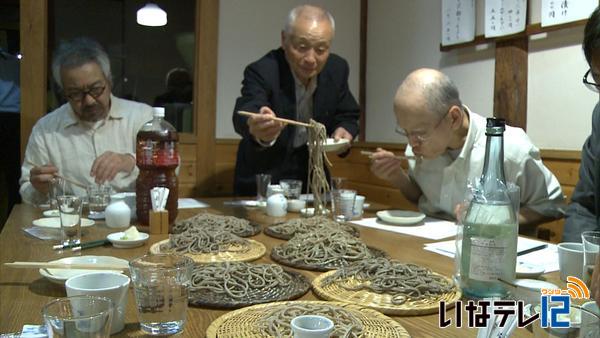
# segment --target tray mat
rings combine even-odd
[[[278,239],[287,240],[291,239],[294,235],[296,233],[292,234],[284,234],[274,231],[272,228],[285,222],[280,222],[282,223],[276,223],[264,228],[264,233],[267,235]],[[348,232],[355,237],[360,237],[360,231],[354,226],[350,225],[347,223],[349,227],[349,229],[353,229],[352,230]]]
[[[438,296],[420,300],[408,301],[402,304],[398,305],[392,303],[392,296],[389,294],[381,294],[366,290],[348,290],[342,287],[338,282],[323,286],[323,280],[333,274],[337,271],[330,271],[317,276],[312,283],[313,289],[317,296],[323,299],[342,302],[347,302],[368,307],[389,315],[421,315],[438,313],[439,309],[439,302],[443,300],[448,304],[448,308],[453,307],[455,303],[462,295],[459,289],[455,286],[453,291]],[[360,284],[354,279],[349,279],[344,282],[354,286]],[[453,284],[452,279],[437,273],[433,272],[433,274],[440,276]]]
[[[256,289],[249,293],[248,297],[242,299],[234,298],[226,294],[220,294],[206,290],[194,291],[190,290],[189,301],[190,305],[223,309],[230,309],[244,307],[259,304],[278,301],[292,300],[301,297],[309,291],[311,286],[310,281],[302,274],[298,272],[285,270],[285,273],[291,276],[292,283],[284,287],[267,289]]]
[[[331,264],[329,265],[317,264],[297,263],[289,262],[283,257],[277,254],[277,253],[274,247],[271,251],[270,257],[276,262],[290,267],[306,270],[317,271],[328,271],[337,269],[341,266]],[[388,257],[387,253],[379,249],[372,247],[368,246],[368,248],[375,257]]]
[[[244,239],[249,242],[249,249],[243,252],[237,251],[232,251],[213,253],[199,253],[195,254],[191,253],[186,253],[183,255],[190,257],[197,263],[206,263],[229,262],[241,262],[252,261],[261,258],[266,252],[266,246],[260,242],[250,239]],[[155,243],[150,248],[150,252],[154,254],[165,253],[169,253],[174,252],[171,250],[166,250],[160,247],[168,243],[169,239],[166,239]]]
[[[389,337],[400,338],[410,338],[409,334],[401,324],[377,311],[361,306],[337,302],[311,301],[288,301],[256,305],[236,310],[225,314],[213,321],[207,329],[207,338],[233,338],[244,337],[248,338],[261,337],[270,337],[263,333],[258,329],[258,325],[262,317],[266,311],[270,311],[279,306],[287,306],[295,304],[303,305],[318,304],[324,304],[332,306],[337,306],[352,313],[363,325],[363,333],[361,337],[366,338],[385,338]]]

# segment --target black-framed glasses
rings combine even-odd
[[[418,141],[418,143],[423,143],[428,141],[433,135],[435,131],[441,124],[444,121],[450,110],[450,108],[440,119],[433,128],[428,131],[424,131],[422,132],[418,131],[414,132],[409,132],[398,126],[395,127],[395,132],[405,137],[409,140],[414,139]]]
[[[81,90],[69,92],[66,92],[65,95],[68,99],[77,102],[81,101],[88,95],[92,96],[95,100],[96,99],[103,94],[104,90],[106,89],[106,85],[101,85],[103,86],[95,86],[90,88],[86,90]]]
[[[591,67],[585,74],[583,78],[583,82],[586,87],[591,90],[595,92],[600,92],[600,84],[597,84],[594,79],[592,74],[592,82],[587,79],[590,77],[591,71]]]

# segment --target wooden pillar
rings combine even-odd
[[[196,27],[195,72],[194,111],[196,118],[197,148],[196,159],[196,173],[197,181],[195,192],[195,196],[205,196],[214,194],[216,185],[215,181],[216,167],[216,99],[217,77],[218,35],[219,0],[198,0],[196,6]]]
[[[47,107],[47,60],[48,54],[47,50],[48,30],[48,0],[20,0],[20,51],[23,56],[20,67],[21,107],[21,125],[20,129],[21,141],[21,158],[23,158],[28,139],[33,126],[39,118],[45,115]]]
[[[525,130],[527,122],[527,88],[528,66],[528,36],[505,40],[496,41],[495,64],[494,108],[494,116],[497,117],[505,118],[509,125],[519,127]]]

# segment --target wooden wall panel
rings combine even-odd
[[[526,131],[527,119],[527,105],[528,51],[528,36],[514,39],[498,41],[496,42],[495,65],[494,103],[494,116],[498,117],[505,118],[508,125],[519,127]]]

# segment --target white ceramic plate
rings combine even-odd
[[[517,263],[516,268],[516,277],[519,278],[528,278],[535,279],[543,274],[545,271],[544,267],[536,265],[525,263]]]
[[[58,217],[49,217],[47,218],[42,218],[34,220],[32,223],[34,226],[50,228],[60,228],[60,218]],[[81,221],[81,226],[84,227],[88,227],[92,226],[96,223],[95,222],[86,218],[82,218]]]
[[[53,210],[47,210],[43,211],[43,215],[46,217],[59,217],[60,215],[59,210],[55,209],[51,209]]]
[[[323,147],[324,151],[328,152],[332,152],[339,151],[348,146],[350,140],[346,139],[341,139],[336,142],[335,139],[331,138],[327,138],[325,143]]]
[[[394,225],[411,225],[419,223],[426,217],[425,214],[419,212],[403,210],[383,210],[376,213],[377,217],[384,222]]]
[[[148,233],[139,232],[139,238],[132,240],[121,240],[125,232],[115,232],[117,233],[112,233],[107,236],[107,239],[112,243],[115,248],[131,248],[141,246],[149,237]]]
[[[119,266],[123,266],[123,270],[127,270],[129,268],[127,260],[109,256],[74,256],[51,261],[50,263],[86,264],[115,264]],[[112,271],[114,270],[91,270],[69,269],[39,269],[40,274],[49,280],[54,283],[63,285],[68,278],[85,273]],[[113,272],[122,272],[116,270]]]

